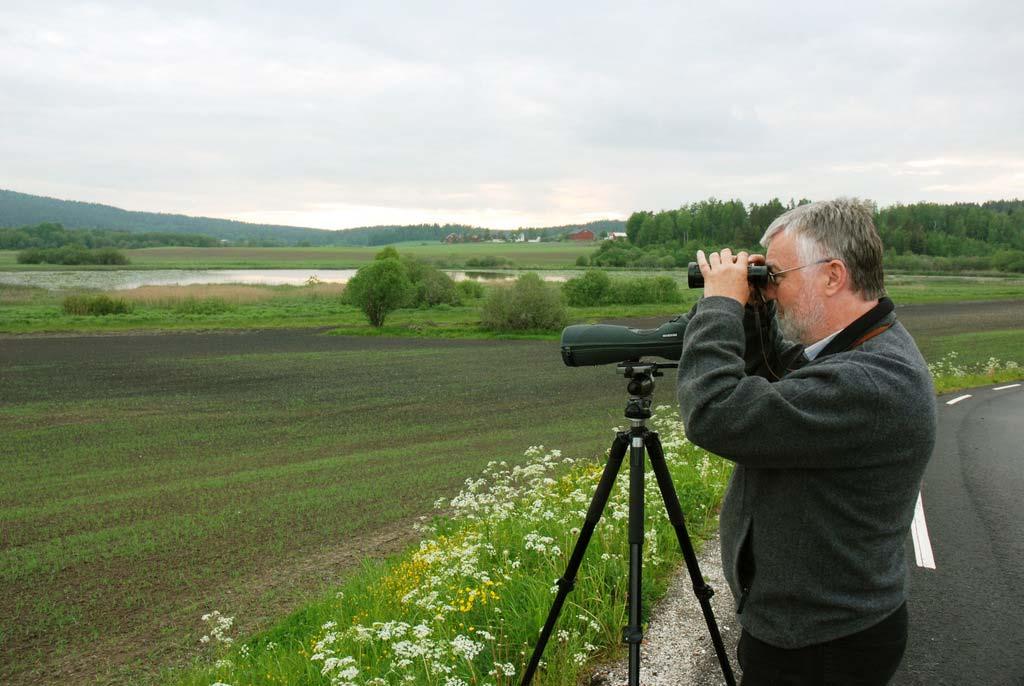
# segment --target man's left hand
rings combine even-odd
[[[718,296],[723,296],[731,298],[737,301],[742,305],[746,305],[750,296],[750,287],[748,281],[748,268],[749,256],[747,252],[742,251],[733,256],[731,249],[726,248],[718,252],[714,252],[706,257],[703,251],[697,250],[697,262],[705,282],[704,293],[705,297]]]

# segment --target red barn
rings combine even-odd
[[[569,234],[568,237],[570,240],[587,241],[593,241],[595,238],[593,231],[584,229],[584,230]]]

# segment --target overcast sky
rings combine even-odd
[[[755,202],[850,195],[874,199],[881,205],[929,200],[951,203],[1024,196],[1024,2],[719,2],[415,2],[26,2],[0,0],[0,188],[122,207],[325,228],[397,223],[454,222],[501,228],[574,223],[675,207],[712,196]]]

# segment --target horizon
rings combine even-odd
[[[539,226],[521,226],[509,229],[461,224],[454,222],[417,222],[406,224],[382,224],[344,227],[335,229],[331,228],[290,224],[275,224],[203,215],[189,215],[181,212],[145,209],[132,209],[86,200],[39,195],[0,187],[2,191],[60,202],[95,204],[127,212],[154,214],[180,215],[193,219],[212,219],[234,221],[255,225],[269,225],[286,228],[310,229],[328,231],[342,231],[396,227],[429,226],[456,226],[483,231],[513,232],[557,228],[565,226],[585,226],[591,223],[606,221],[620,221],[624,223],[628,218],[618,219],[606,217],[595,219],[580,223]],[[715,198],[723,202],[732,201],[739,201],[748,209],[755,204],[762,205],[773,200],[779,200],[784,205],[790,202],[796,202],[796,198],[783,199],[777,196],[759,201],[749,201],[736,197]],[[1021,197],[1003,197],[980,200],[965,200],[952,203],[934,203],[938,204],[974,204],[980,207],[986,203],[1009,202],[1021,202]],[[897,206],[904,206],[932,202],[930,201],[919,201],[915,202],[897,202],[886,205],[875,203],[877,209],[881,211]],[[647,211],[656,213],[711,199],[703,199],[682,203],[679,207],[654,209],[646,208],[637,209],[630,212]],[[871,198],[860,198],[872,202],[876,202]]]

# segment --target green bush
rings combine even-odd
[[[492,268],[508,266],[512,266],[512,261],[506,258],[493,256],[478,257],[468,258],[465,263],[465,267],[484,268]]]
[[[537,274],[531,272],[521,275],[511,287],[493,289],[484,304],[481,317],[482,325],[488,329],[501,332],[520,331],[549,331],[561,329],[567,321],[567,314],[560,290],[556,287],[545,284]]]
[[[399,260],[389,257],[371,263],[359,269],[356,274],[348,283],[343,296],[347,302],[360,308],[366,315],[371,325],[375,327],[382,327],[387,315],[407,303],[412,295],[413,287],[405,268]]]
[[[1001,271],[1024,273],[1024,251],[1015,250],[999,251],[991,258],[992,267]]]
[[[415,307],[432,307],[440,304],[457,305],[461,304],[461,298],[454,281],[446,274],[435,267],[421,260],[406,257],[400,260],[412,285],[409,305]]]
[[[598,270],[590,270],[582,276],[570,280],[564,284],[563,289],[569,305],[579,307],[615,304],[673,303],[680,301],[680,291],[675,280],[667,275],[651,278],[611,279],[605,272]]]
[[[66,314],[84,316],[101,316],[113,314],[127,314],[132,312],[134,308],[132,304],[122,299],[113,299],[105,295],[70,295],[63,300],[63,310]]]
[[[121,252],[112,248],[105,248],[91,251],[93,262],[94,264],[109,265],[124,265],[129,264],[128,258]]]
[[[606,272],[599,270],[589,270],[581,276],[568,280],[562,287],[569,305],[577,307],[584,307],[600,305],[606,303],[611,287],[611,281]]]
[[[19,252],[16,259],[21,264],[41,264],[86,265],[90,264],[119,265],[129,264],[128,258],[119,251],[109,248],[90,250],[78,245],[68,245],[58,248],[33,248]]]
[[[483,298],[485,292],[482,284],[472,279],[467,279],[456,283],[456,288],[462,298],[466,300],[473,300]]]
[[[374,260],[392,259],[399,259],[399,254],[396,248],[392,246],[388,246],[379,251],[375,256]]]

